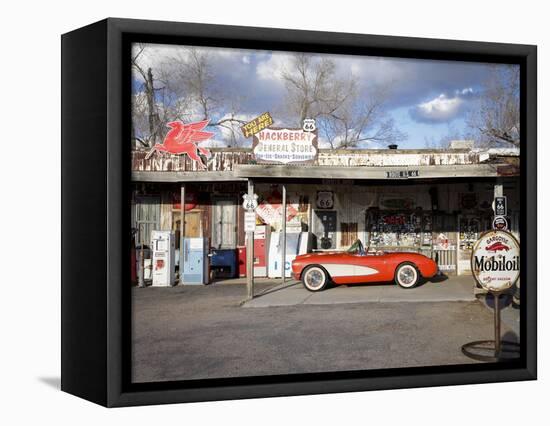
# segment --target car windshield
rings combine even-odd
[[[364,255],[365,253],[364,247],[361,241],[358,239],[353,243],[347,251],[349,253]]]

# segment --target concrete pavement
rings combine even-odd
[[[255,298],[244,303],[243,306],[249,308],[255,308],[279,306],[338,304],[353,303],[368,303],[379,302],[384,303],[407,302],[470,302],[476,300],[473,289],[474,284],[471,277],[462,276],[458,277],[437,277],[413,289],[403,289],[392,283],[356,285],[342,285],[330,287],[320,292],[308,292],[301,283],[293,280],[289,281],[285,284],[275,284],[270,288],[257,293]]]

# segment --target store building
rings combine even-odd
[[[256,217],[258,232],[281,238],[283,210],[283,192],[286,192],[286,235],[306,233],[308,241],[303,250],[345,250],[358,238],[371,250],[421,252],[436,259],[441,269],[449,274],[467,274],[470,270],[470,257],[472,246],[481,233],[492,228],[494,213],[492,204],[495,196],[505,196],[507,201],[507,217],[510,230],[519,238],[519,152],[499,149],[473,150],[467,144],[461,148],[445,150],[320,150],[312,163],[298,163],[260,164],[254,149],[213,148],[206,169],[188,157],[157,152],[150,156],[144,151],[132,151],[132,225],[136,230],[136,243],[149,244],[152,230],[175,230],[176,250],[180,247],[181,236],[208,239],[208,250],[227,257],[220,261],[227,276],[238,276],[241,261],[240,276],[248,272],[242,268],[242,250],[245,245],[244,209],[241,205],[250,181],[258,198]],[[185,218],[183,231],[181,227],[182,212]],[[265,260],[259,259],[255,249],[256,264]],[[211,256],[213,264],[220,260]],[[186,202],[181,206],[182,193]]]

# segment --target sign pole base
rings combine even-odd
[[[470,358],[480,361],[491,362],[499,362],[510,361],[519,358],[520,354],[520,344],[514,342],[501,340],[500,298],[501,292],[491,292],[494,298],[494,324],[495,340],[481,340],[468,343],[462,346],[462,353]]]

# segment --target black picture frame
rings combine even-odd
[[[537,324],[536,317],[537,281],[536,176],[537,160],[537,46],[508,44],[259,28],[110,18],[62,35],[62,382],[62,390],[105,406],[122,406],[357,391],[526,380],[536,380]],[[521,217],[520,232],[522,237],[521,268],[521,358],[515,362],[291,375],[132,384],[129,380],[130,357],[129,346],[129,273],[124,266],[129,264],[127,227],[129,219],[128,185],[130,175],[127,143],[130,123],[129,46],[132,41],[142,41],[228,47],[300,51],[519,64],[521,79]]]

